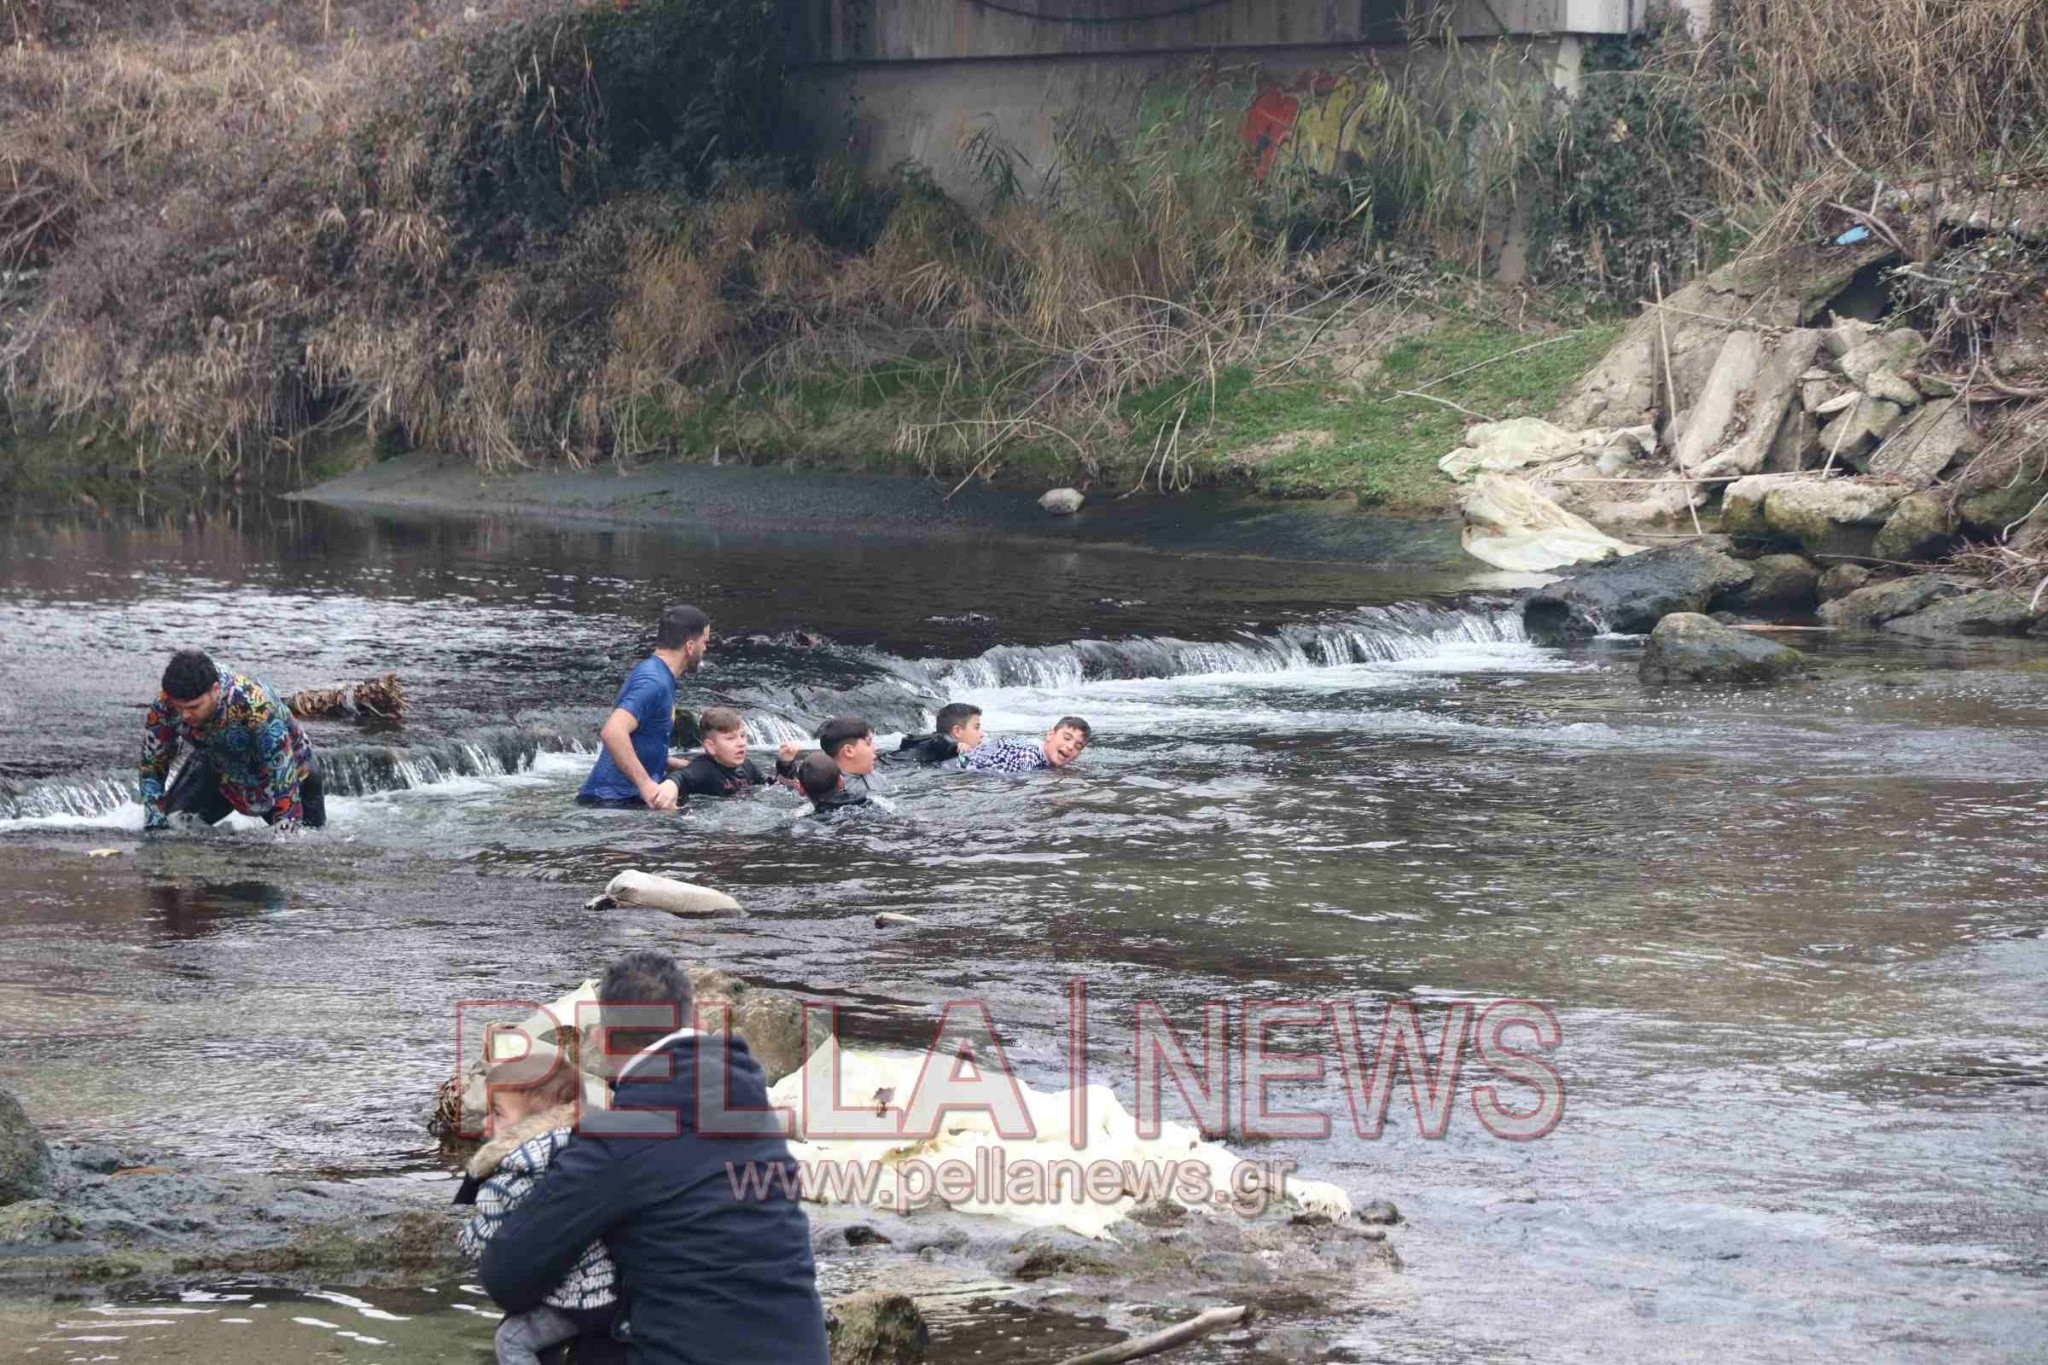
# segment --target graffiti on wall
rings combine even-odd
[[[1239,125],[1239,134],[1263,181],[1277,164],[1325,174],[1353,173],[1362,165],[1362,132],[1384,115],[1391,92],[1385,81],[1376,75],[1337,74],[1318,69],[1297,74],[1286,81],[1261,83]]]

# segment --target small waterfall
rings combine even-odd
[[[463,776],[496,776],[525,771],[540,754],[577,751],[579,746],[556,732],[539,729],[499,728],[462,740],[437,740],[411,744],[362,744],[320,745],[317,749],[323,783],[329,795],[350,796],[374,792],[411,789]],[[136,800],[135,776],[131,773],[50,778],[10,791],[0,790],[0,820],[41,819],[64,816],[89,817],[104,815]]]
[[[1076,642],[1046,647],[999,646],[971,660],[926,662],[917,666],[931,686],[958,691],[1020,686],[1046,690],[1096,681],[1167,678],[1234,673],[1273,673],[1354,664],[1424,659],[1462,645],[1524,642],[1520,613],[1503,603],[1458,608],[1416,602],[1365,608],[1321,621],[1290,624],[1265,635],[1248,631],[1233,639],[1214,642],[1187,641],[1168,637]]]

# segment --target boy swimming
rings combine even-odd
[[[981,708],[965,703],[949,703],[938,710],[933,733],[904,737],[889,759],[892,763],[914,762],[920,766],[930,766],[951,762],[978,747],[983,741]]]
[[[749,743],[743,718],[737,710],[717,706],[704,712],[699,723],[703,752],[674,767],[669,776],[682,795],[719,798],[737,795],[770,784],[771,778],[748,758]]]
[[[1007,740],[982,745],[966,755],[962,763],[964,770],[1018,773],[1063,768],[1078,759],[1093,735],[1086,719],[1068,715],[1058,720],[1037,743]]]

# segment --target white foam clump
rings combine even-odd
[[[1002,1165],[1010,1170],[1035,1162],[1049,1173],[1039,1184],[1046,1197],[1029,1202],[970,1198],[945,1205],[958,1212],[980,1214],[1035,1227],[1056,1228],[1099,1240],[1113,1238],[1110,1230],[1138,1205],[1129,1191],[1114,1200],[1093,1200],[1073,1182],[1050,1179],[1056,1163],[1109,1163],[1206,1168],[1207,1189],[1233,1191],[1244,1159],[1185,1124],[1162,1120],[1157,1137],[1140,1136],[1134,1117],[1106,1085],[1085,1087],[1087,1127],[1079,1147],[1069,1133],[1072,1091],[1041,1091],[1015,1080],[1036,1137],[1004,1137],[987,1111],[948,1112],[932,1137],[812,1137],[805,1107],[804,1070],[799,1069],[769,1089],[769,1103],[795,1113],[797,1137],[789,1145],[796,1160],[810,1165],[868,1163],[890,1166],[914,1159],[929,1166],[954,1161],[974,1169],[979,1151],[999,1148]],[[848,1109],[907,1105],[928,1064],[925,1055],[841,1048],[828,1038],[806,1066],[828,1075],[837,1065],[837,1104]],[[1289,1178],[1277,1203],[1335,1219],[1353,1212],[1349,1194],[1333,1183]],[[1187,1208],[1213,1212],[1212,1204],[1183,1202],[1171,1191],[1167,1197]],[[831,1194],[815,1182],[806,1196],[828,1202]],[[878,1184],[878,1205],[895,1192],[887,1180]]]

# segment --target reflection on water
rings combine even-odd
[[[1385,1360],[1582,1359],[1590,1342],[1628,1359],[1740,1358],[2033,1356],[2047,1315],[2042,1122],[2048,1103],[2048,899],[2041,892],[2048,804],[2048,671],[2003,646],[1938,655],[1823,641],[1818,679],[1758,695],[1641,690],[1625,642],[1565,655],[1528,646],[1493,603],[1390,609],[1444,584],[1404,572],[1060,551],[381,522],[303,512],[229,533],[15,534],[0,565],[0,776],[15,813],[0,824],[0,1025],[12,1041],[5,1078],[56,1131],[146,1146],[172,1159],[260,1168],[402,1170],[425,1160],[421,1111],[451,1047],[456,999],[549,996],[631,946],[661,945],[853,1006],[863,1029],[910,1041],[946,998],[985,998],[1032,1079],[1062,1085],[1065,982],[1087,977],[1096,1078],[1130,1092],[1129,1019],[1142,998],[1192,1027],[1206,999],[1542,999],[1562,1020],[1567,1120],[1540,1143],[1495,1142],[1462,1104],[1445,1138],[1421,1140],[1402,1110],[1377,1142],[1351,1132],[1338,1076],[1281,1087],[1289,1105],[1338,1115],[1332,1138],[1269,1149],[1406,1210],[1407,1276],[1369,1289],[1352,1345]],[[787,792],[660,817],[572,808],[590,736],[657,603],[674,596],[710,605],[723,642],[684,694],[740,700],[763,733],[846,708],[909,724],[941,692],[982,703],[991,733],[1025,733],[1076,710],[1098,728],[1080,769],[1023,780],[904,774],[891,819],[817,826]],[[316,740],[352,765],[327,830],[281,841],[248,822],[142,842],[120,788],[139,708],[170,645],[195,638],[287,687],[396,668],[419,703],[402,748],[326,726]],[[737,924],[582,910],[588,892],[626,865],[715,883],[748,906]],[[876,929],[877,910],[914,913],[918,928]],[[63,791],[71,805],[26,810],[30,794]]]

